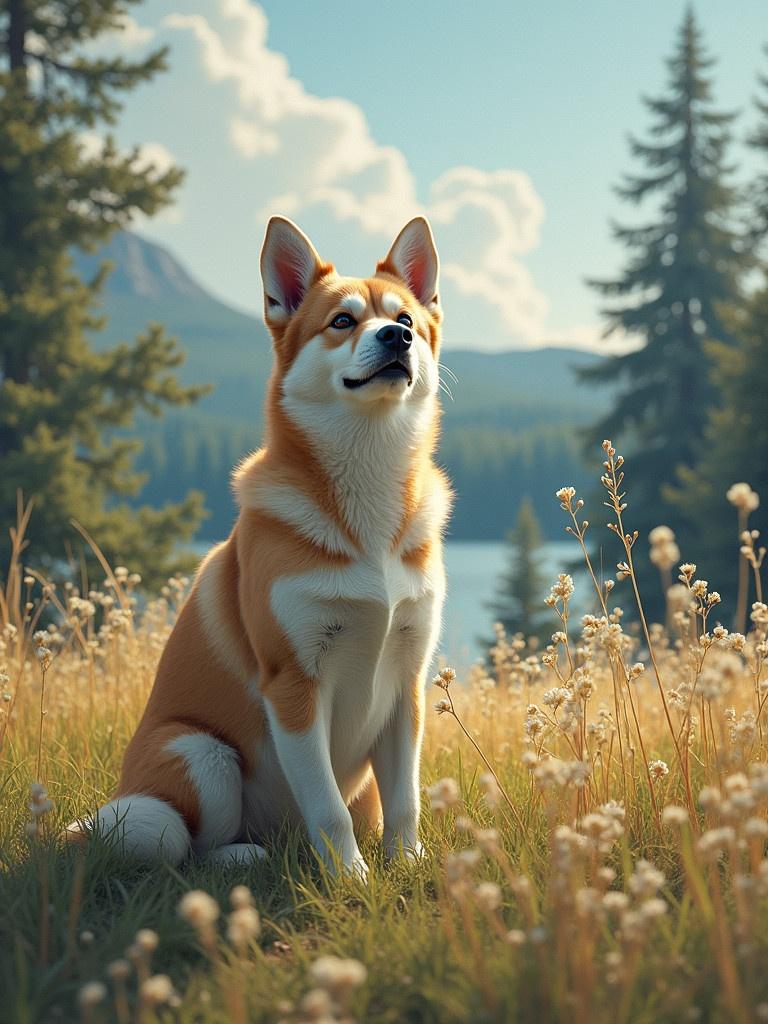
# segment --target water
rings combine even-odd
[[[459,671],[465,669],[484,653],[482,640],[492,635],[493,616],[486,606],[493,598],[499,574],[505,569],[508,558],[508,545],[499,541],[447,541],[445,548],[445,556],[447,576],[447,595],[443,618],[444,624],[438,655]],[[548,583],[572,561],[577,552],[573,543],[566,541],[557,541],[544,544],[541,551],[543,577]],[[211,545],[206,543],[194,544],[195,551],[201,555],[205,554]],[[556,625],[553,619],[553,632]]]
[[[444,625],[439,654],[457,670],[464,669],[484,653],[482,640],[492,636],[493,614],[485,605],[494,598],[498,577],[506,568],[509,556],[507,544],[499,541],[450,541],[446,544],[445,557],[448,586],[444,617]],[[576,552],[573,544],[567,541],[555,541],[543,545],[541,552],[543,577],[548,583],[572,561]]]

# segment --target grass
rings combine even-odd
[[[592,580],[594,613],[577,623],[571,621],[572,580],[563,574],[552,587],[553,642],[543,651],[500,632],[490,665],[457,682],[444,670],[433,689],[423,758],[425,855],[420,863],[383,862],[375,835],[363,836],[362,849],[372,869],[368,884],[325,872],[299,833],[286,832],[264,861],[245,869],[189,863],[179,870],[126,863],[103,841],[82,850],[60,847],[61,827],[108,799],[187,583],[175,578],[155,601],[138,602],[139,579],[104,564],[105,581],[92,592],[53,586],[21,565],[26,510],[21,510],[11,565],[0,600],[0,745],[0,1021],[235,1022],[567,1021],[576,1024],[685,1021],[746,1022],[768,1020],[768,981],[763,966],[768,949],[768,755],[764,733],[767,608],[753,604],[747,636],[715,626],[718,596],[685,565],[670,593],[667,629],[646,623],[633,572],[634,533],[625,521],[621,457],[607,444],[603,480],[617,538],[617,588]],[[579,500],[570,488],[558,492],[566,524],[589,560]],[[675,540],[662,530],[653,538],[654,560],[669,584],[676,555]],[[754,537],[740,556],[759,591],[760,545]],[[640,624],[637,632],[622,627],[617,595]]]

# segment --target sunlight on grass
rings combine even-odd
[[[651,556],[668,596],[665,625],[647,622],[635,577],[635,535],[625,495],[622,457],[605,441],[602,483],[617,544],[616,580],[599,580],[591,564],[581,501],[571,487],[557,491],[566,526],[584,557],[592,611],[572,622],[573,579],[561,573],[547,598],[555,631],[546,650],[499,630],[488,663],[461,680],[447,667],[436,677],[423,761],[425,855],[419,863],[385,862],[373,834],[361,839],[372,872],[368,883],[332,875],[319,864],[300,833],[285,831],[264,860],[245,869],[189,863],[180,870],[125,864],[105,842],[64,850],[56,840],[66,823],[110,799],[124,749],[146,702],[156,664],[189,584],[173,578],[156,600],[139,599],[140,577],[123,567],[107,568],[100,587],[56,586],[23,566],[23,508],[0,610],[3,778],[0,787],[0,987],[13,1020],[168,1021],[575,1021],[768,1021],[768,980],[762,967],[768,948],[768,818],[768,762],[764,720],[768,618],[759,580],[764,552],[747,522],[758,498],[745,484],[727,495],[737,511],[741,544],[736,633],[716,621],[720,595],[681,557],[671,530],[653,531]]]

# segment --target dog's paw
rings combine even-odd
[[[231,866],[240,865],[250,865],[267,856],[266,850],[257,844],[247,843],[236,843],[217,847],[206,854],[204,860],[208,863],[217,863]]]
[[[358,852],[351,858],[343,862],[343,873],[357,878],[363,882],[367,882],[369,874],[369,868],[367,863],[361,854]]]
[[[422,843],[417,840],[412,846],[404,847],[403,850],[403,855],[407,861],[420,861],[425,855],[425,849]]]
[[[385,857],[390,860],[392,859],[401,858],[412,862],[421,860],[425,852],[423,845],[418,839],[408,840],[403,839],[400,835],[386,842],[384,847]]]

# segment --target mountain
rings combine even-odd
[[[106,327],[93,338],[98,348],[133,338],[152,321],[164,324],[169,333],[177,337],[186,353],[186,360],[180,374],[185,383],[213,383],[216,389],[197,407],[209,413],[246,418],[253,424],[258,423],[264,385],[271,369],[271,343],[265,327],[260,320],[237,311],[211,296],[167,250],[132,233],[120,233],[97,254],[75,253],[76,270],[83,276],[92,277],[103,260],[108,260],[113,268],[103,292],[103,311],[108,317]],[[258,287],[257,269],[254,270],[254,288]]]
[[[227,481],[231,466],[242,454],[258,445],[261,434],[261,408],[272,361],[271,342],[262,322],[215,299],[169,251],[132,233],[120,233],[97,254],[74,253],[77,272],[91,278],[105,258],[113,267],[103,292],[102,305],[108,324],[92,339],[97,348],[132,339],[152,321],[164,324],[169,333],[178,337],[187,357],[180,374],[185,383],[213,383],[213,392],[192,409],[172,413],[160,421],[142,419],[136,427],[146,446],[139,463],[149,477],[142,500],[160,502],[176,499],[192,486],[205,490],[212,515],[204,530],[206,536],[220,535],[228,529],[233,513]],[[445,349],[440,360],[458,378],[455,383],[446,369],[442,375],[454,398],[445,400],[440,455],[458,490],[452,532],[459,537],[501,537],[514,520],[519,500],[527,493],[533,498],[546,533],[551,534],[562,524],[552,493],[564,483],[582,484],[586,477],[579,453],[578,427],[594,419],[611,397],[579,386],[573,368],[593,364],[596,355],[557,347],[536,350],[487,353]],[[254,259],[254,289],[260,288]]]

